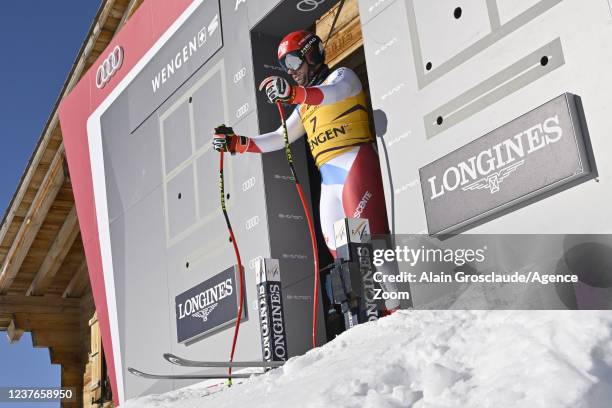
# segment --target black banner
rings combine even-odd
[[[237,267],[233,266],[188,290],[176,296],[175,301],[178,343],[183,343],[189,341],[235,321],[238,311],[238,276]]]

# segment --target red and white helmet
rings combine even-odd
[[[307,31],[295,31],[285,36],[278,47],[278,60],[282,68],[286,71],[290,69],[297,70],[304,61],[310,66],[314,67],[324,62],[325,58],[324,45],[320,38],[314,33]]]

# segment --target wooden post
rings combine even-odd
[[[11,320],[7,329],[7,336],[10,343],[13,344],[19,341],[25,330],[19,329],[16,327],[15,318],[11,319]]]

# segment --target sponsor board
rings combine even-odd
[[[468,227],[487,217],[499,216],[510,209],[569,187],[574,183],[595,177],[588,155],[589,140],[579,97],[566,93],[523,115],[435,161],[419,169],[421,186],[425,208],[429,234],[446,234]]]
[[[213,331],[228,325],[236,320],[238,309],[239,278],[237,267],[233,266],[175,297],[175,303],[177,334],[177,343],[184,343],[193,341]]]
[[[134,131],[145,120],[184,83],[222,48],[223,43],[219,1],[209,1],[202,4],[184,23],[168,42],[163,45],[155,55],[155,59],[145,66],[142,70],[134,79],[131,85],[134,100],[130,102],[130,132]]]
[[[257,263],[256,276],[259,316],[261,335],[262,352],[264,361],[285,361],[288,357],[286,329],[285,324],[282,298],[281,281],[279,263],[277,259],[262,259]]]
[[[334,226],[336,249],[336,257],[350,262],[351,268],[355,270],[355,278],[351,278],[353,289],[359,291],[359,322],[373,321],[378,319],[378,311],[383,305],[376,301],[374,294],[376,289],[379,285],[374,282],[373,277],[375,270],[373,263],[373,248],[370,242],[370,229],[368,219],[352,218],[346,218],[336,222]]]

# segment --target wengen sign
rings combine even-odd
[[[484,218],[499,215],[512,207],[557,191],[594,176],[588,153],[588,136],[579,98],[570,94],[564,94],[435,161],[420,169],[420,177],[429,233],[434,234],[449,233],[471,226]]]

